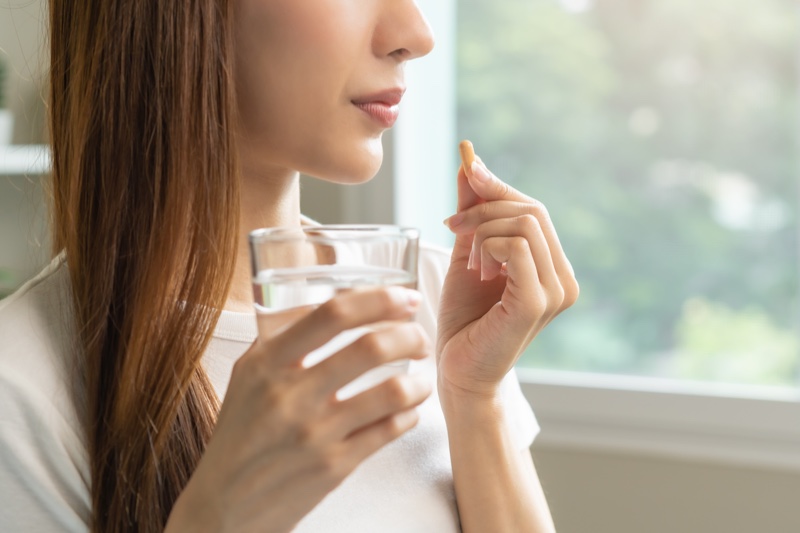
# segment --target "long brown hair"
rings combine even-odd
[[[234,148],[235,93],[233,89],[232,4],[229,0],[162,1],[158,0],[50,0],[51,93],[49,97],[53,158],[53,198],[54,248],[66,256],[73,294],[72,298],[88,392],[87,432],[92,476],[93,531],[160,531],[203,452],[215,422],[219,402],[200,362],[227,294],[234,266],[239,214],[239,187]]]

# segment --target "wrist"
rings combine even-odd
[[[175,502],[169,516],[164,532],[171,533],[191,532],[196,533],[217,533],[224,530],[220,515],[217,511],[217,506],[209,505],[192,490],[191,479]]]
[[[481,390],[468,389],[449,383],[445,380],[438,379],[438,390],[440,402],[446,418],[467,416],[473,419],[482,418],[492,420],[502,416],[503,408],[498,385]]]

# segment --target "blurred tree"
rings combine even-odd
[[[670,360],[675,376],[686,378],[699,378],[733,382],[756,382],[762,384],[785,384],[786,377],[792,375],[800,345],[797,336],[776,327],[771,319],[761,308],[747,308],[735,312],[722,305],[709,302],[701,297],[686,301],[683,314],[676,327],[680,348]]]

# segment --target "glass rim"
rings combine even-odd
[[[364,241],[389,238],[400,239],[418,240],[420,236],[420,230],[416,227],[388,224],[322,224],[320,225],[286,226],[267,228],[262,228],[254,230],[249,233],[249,240],[251,244],[259,244],[269,242],[285,242],[299,240],[314,242],[324,242],[332,240],[331,235],[317,235],[308,232],[323,231],[342,232],[346,231],[355,232],[342,237],[343,240],[358,241]],[[332,239],[339,240],[338,236]]]

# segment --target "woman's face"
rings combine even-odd
[[[404,86],[403,68],[406,61],[425,55],[433,48],[433,38],[429,27],[413,0],[237,0],[235,27],[236,64],[235,82],[243,129],[241,147],[245,170],[289,169],[332,181],[355,183],[370,179],[377,171],[382,160],[381,135],[394,121]]]

